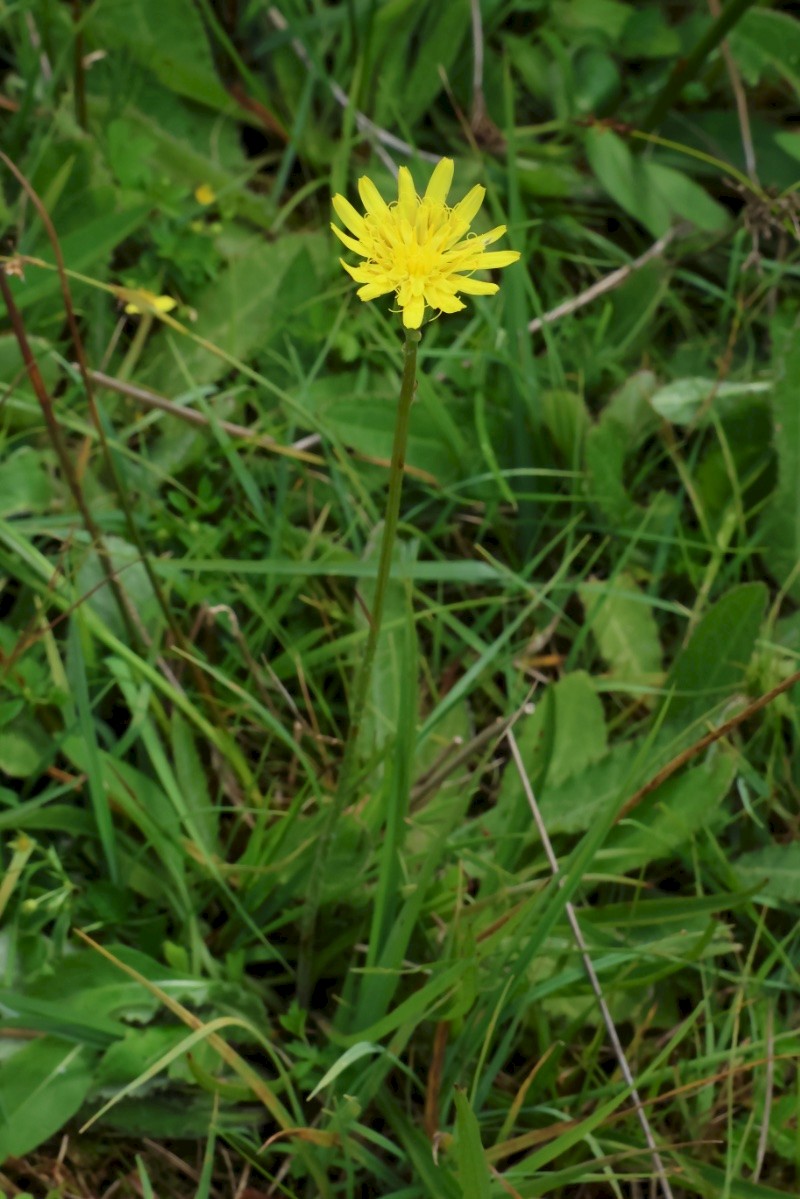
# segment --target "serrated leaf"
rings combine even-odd
[[[717,758],[708,763],[675,775],[644,800],[612,833],[596,857],[596,862],[622,874],[637,869],[651,862],[673,856],[693,835],[707,824],[718,810],[733,780],[736,766],[730,758]]]
[[[630,497],[624,482],[624,464],[629,443],[627,429],[615,419],[610,417],[603,419],[588,431],[585,441],[585,459],[588,478],[588,496],[592,503],[596,504],[609,524],[617,530],[628,527],[637,527],[645,514]]]
[[[745,887],[759,887],[758,894],[790,902],[800,902],[800,843],[793,842],[785,844],[776,844],[742,855],[735,863],[736,872]]]
[[[631,575],[623,572],[607,583],[592,581],[579,586],[579,594],[601,655],[608,665],[613,679],[631,686],[652,686],[659,680],[662,664],[662,655],[657,624],[650,604]]]
[[[547,780],[556,785],[597,763],[607,753],[607,734],[602,703],[587,671],[576,671],[563,676],[552,688],[555,701],[555,737]]]

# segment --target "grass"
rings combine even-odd
[[[4,330],[0,334],[0,832],[0,1191],[10,1196],[138,1195],[432,1199],[688,1196],[760,1199],[796,1193],[800,1180],[798,1033],[800,546],[797,308],[797,18],[779,6],[603,2],[287,3],[272,9],[176,0],[65,6],[23,0],[5,13],[2,48]],[[402,365],[401,324],[386,300],[361,305],[340,267],[328,227],[332,192],[350,194],[365,171],[390,195],[390,163],[410,165],[420,189],[438,154],[456,159],[455,199],[482,181],[491,225],[504,222],[523,262],[498,276],[501,292],[424,326],[396,549],[345,809],[331,822],[353,708],[353,681],[367,644]],[[141,290],[178,301],[170,313],[148,308]]]

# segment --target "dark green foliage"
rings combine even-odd
[[[54,248],[32,198],[4,164],[0,191],[5,277],[42,377],[31,376],[9,323],[0,332],[0,1189],[45,1178],[69,1130],[68,1170],[91,1148],[96,1194],[133,1176],[141,1193],[227,1194],[226,1159],[251,1170],[249,1186],[304,1199],[645,1195],[654,1169],[565,914],[572,900],[607,1004],[625,1045],[675,1195],[761,1199],[797,1193],[800,686],[749,713],[753,700],[789,680],[800,662],[800,374],[797,327],[800,18],[787,6],[726,1],[720,26],[704,0],[656,5],[604,0],[290,1],[277,5],[180,0],[108,0],[88,5],[25,1],[8,7],[2,38],[2,148],[37,193],[60,239],[80,346],[73,340]],[[454,200],[480,181],[489,192],[479,230],[503,223],[523,262],[503,273],[500,291],[424,328],[395,564],[358,753],[359,788],[331,837],[313,948],[301,942],[311,871],[341,762],[353,668],[365,644],[401,366],[401,330],[389,300],[359,303],[329,234],[330,198],[368,172],[387,195],[394,184],[383,154],[343,96],[391,136],[384,149],[423,186],[434,155],[456,158]],[[506,739],[509,720],[562,870],[556,886]],[[48,396],[102,546],[93,544],[42,413]],[[159,1139],[194,1166],[167,1180],[143,1139]],[[123,310],[143,290],[177,301],[169,315]],[[77,359],[99,372],[88,392]]]

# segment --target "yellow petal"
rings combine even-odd
[[[499,289],[497,284],[467,277],[457,277],[457,290],[466,294],[481,295],[491,295],[496,293]]]
[[[393,286],[382,283],[374,282],[365,284],[359,288],[356,294],[363,301],[369,301],[384,295],[393,290]]]
[[[345,197],[337,194],[333,197],[332,202],[335,212],[346,227],[358,237],[362,237],[364,230],[364,219],[355,209]]]
[[[514,263],[520,258],[519,252],[513,251],[498,251],[482,253],[475,259],[475,269],[495,269],[505,267]]]
[[[358,266],[350,266],[344,259],[340,259],[340,264],[355,281],[361,283],[369,283],[374,281],[374,276],[370,273],[370,269],[368,265],[362,264]]]
[[[453,160],[448,158],[442,158],[437,164],[432,174],[425,192],[424,200],[434,203],[445,204],[452,181],[454,170]]]
[[[482,242],[485,245],[491,244],[498,240],[506,233],[507,229],[506,225],[501,225],[494,228],[485,234],[479,235]]]
[[[366,249],[360,241],[350,237],[341,230],[335,225],[332,222],[330,226],[334,233],[345,246],[364,257],[368,256]]]
[[[423,319],[425,304],[422,296],[411,298],[410,302],[403,307],[403,323],[405,328],[419,329]]]
[[[453,210],[453,216],[460,220],[466,222],[469,226],[482,205],[485,195],[485,189],[480,185],[475,185],[462,200]]]
[[[435,286],[426,288],[425,295],[426,303],[432,307],[446,313],[452,313],[464,309],[466,306],[458,297],[440,287]]]
[[[413,225],[415,221],[418,200],[410,171],[405,167],[400,167],[398,174],[398,208],[401,218],[406,220]]]
[[[388,217],[388,207],[375,185],[368,177],[364,176],[359,181],[358,186],[359,194],[367,212],[379,218]]]

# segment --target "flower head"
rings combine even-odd
[[[168,313],[177,307],[177,301],[167,295],[158,295],[146,289],[140,288],[120,288],[114,289],[119,298],[127,301],[124,311],[129,315],[141,315],[154,312],[159,313]]]
[[[197,202],[204,206],[212,205],[216,200],[216,194],[213,188],[207,183],[201,183],[195,190],[194,195]]]
[[[354,237],[332,224],[331,228],[344,245],[366,260],[354,268],[341,259],[342,266],[360,286],[357,294],[364,302],[393,291],[402,310],[404,327],[416,329],[422,324],[426,306],[441,312],[456,312],[466,307],[457,294],[490,295],[498,290],[497,284],[471,278],[473,271],[509,266],[521,256],[515,251],[486,252],[486,247],[499,239],[507,229],[501,225],[486,233],[466,236],[484,198],[486,190],[477,184],[453,209],[445,204],[453,177],[454,161],[443,157],[435,167],[423,197],[417,195],[410,172],[405,166],[399,169],[397,201],[387,205],[370,179],[362,176],[357,187],[366,212],[363,216],[340,194],[333,197],[333,208],[341,221]]]

